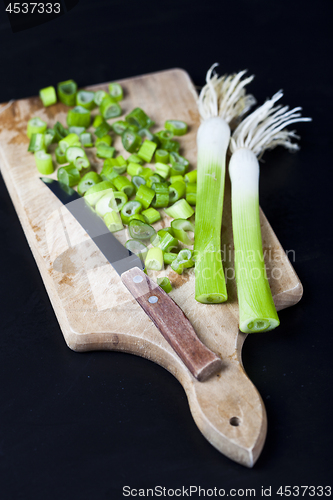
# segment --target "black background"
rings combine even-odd
[[[178,67],[185,69],[196,85],[203,86],[207,69],[218,60],[220,74],[247,69],[257,76],[249,88],[260,103],[281,88],[285,91],[284,103],[303,106],[303,115],[312,117],[314,122],[297,124],[301,150],[293,155],[281,148],[265,154],[261,170],[261,205],[284,248],[296,251],[294,266],[304,286],[304,296],[299,304],[280,313],[281,326],[269,334],[248,336],[243,349],[243,359],[246,371],[264,400],[268,416],[268,435],[262,454],[253,469],[247,469],[227,459],[210,445],[198,430],[191,416],[184,390],[173,376],[157,365],[142,358],[116,352],[74,353],[66,346],[37,268],[2,178],[0,184],[1,275],[0,390],[0,500],[121,499],[123,486],[145,488],[159,485],[171,488],[194,485],[204,488],[255,488],[259,498],[262,486],[276,490],[279,485],[331,485],[332,409],[332,272],[332,147],[332,19],[333,3],[327,0],[308,1],[292,0],[176,1],[80,0],[77,6],[59,18],[30,29],[13,33],[3,6],[0,15],[0,102],[36,95],[40,88],[71,78],[82,86]]]

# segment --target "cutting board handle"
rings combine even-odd
[[[203,344],[197,336],[190,322],[183,312],[174,301],[170,298],[166,292],[162,289],[142,271],[136,267],[122,273],[121,278],[123,283],[133,296],[137,302],[153,322],[163,336],[179,356],[195,378],[200,381],[204,381],[214,374],[221,370],[222,362],[220,358]]]

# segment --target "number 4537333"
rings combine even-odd
[[[14,3],[9,3],[5,10],[11,14],[30,14],[34,13],[41,14],[52,14],[50,13],[56,14],[60,13],[61,9],[60,3],[37,3],[33,2],[21,3],[16,2]]]

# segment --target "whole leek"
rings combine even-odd
[[[244,87],[253,80],[253,76],[242,80],[245,71],[233,75],[220,77],[211,75],[216,64],[208,71],[206,79],[207,83],[203,88],[199,96],[198,107],[202,122],[198,130],[197,139],[198,154],[197,159],[197,182],[195,252],[195,299],[202,303],[220,303],[227,300],[227,293],[221,257],[221,231],[224,191],[226,155],[230,138],[230,130],[229,123],[243,115],[255,101],[252,95],[246,95]]]
[[[279,325],[279,319],[275,307],[266,273],[263,254],[259,212],[259,163],[257,157],[261,157],[266,149],[272,149],[278,145],[282,145],[292,151],[298,150],[298,145],[291,142],[291,138],[297,138],[294,131],[289,131],[284,128],[295,122],[311,120],[300,116],[299,107],[289,111],[288,107],[274,106],[275,102],[283,96],[282,92],[278,92],[239,124],[234,132],[230,144],[232,154],[229,166],[229,171],[232,188],[232,220],[235,254],[235,271],[239,309],[239,329],[245,333],[270,331]]]

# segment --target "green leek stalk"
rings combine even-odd
[[[197,161],[197,184],[195,249],[195,299],[202,303],[220,303],[227,300],[227,292],[221,256],[221,232],[226,163],[226,155],[230,138],[230,122],[245,113],[254,102],[254,98],[250,95],[246,95],[243,87],[251,81],[253,77],[241,80],[245,72],[241,72],[236,75],[219,77],[211,75],[215,65],[213,65],[207,73],[206,84],[201,91],[198,102],[199,112],[203,120],[198,130],[197,139],[198,154]]]
[[[288,107],[281,108],[281,106],[273,107],[275,102],[283,96],[280,91],[241,122],[234,132],[231,140],[230,147],[232,154],[229,166],[229,172],[232,189],[232,222],[235,254],[234,258],[238,300],[239,306],[239,329],[245,333],[262,332],[271,330],[280,325],[266,273],[262,244],[259,209],[259,163],[257,157],[261,156],[266,149],[271,149],[278,145],[282,145],[291,150],[298,150],[298,144],[291,143],[290,139],[297,137],[294,132],[286,131],[285,127],[292,123],[311,120],[307,118],[300,118],[299,107],[288,112]]]

